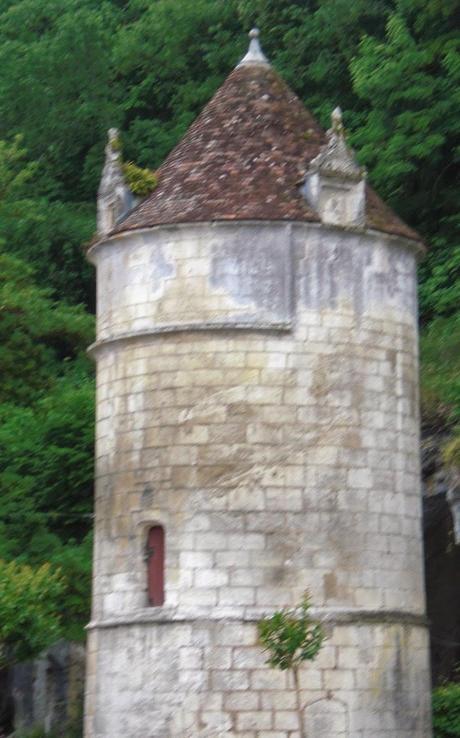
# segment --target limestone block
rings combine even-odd
[[[251,729],[258,730],[268,729],[272,727],[272,713],[259,710],[253,712],[249,711],[240,713],[237,718],[237,729],[242,730]]]
[[[329,738],[333,736],[337,738],[341,736],[348,736],[348,721],[347,706],[333,699],[324,700],[324,699],[308,705],[304,710],[304,727],[308,735],[316,736],[314,738]]]

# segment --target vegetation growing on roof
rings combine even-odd
[[[154,172],[146,168],[142,168],[131,162],[127,162],[123,164],[123,173],[127,184],[133,194],[139,197],[144,197],[152,192],[156,187],[158,183],[158,177]]]

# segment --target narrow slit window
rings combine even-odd
[[[147,578],[148,602],[150,606],[162,606],[164,602],[164,531],[163,527],[158,525],[150,528],[148,532],[146,551],[147,567]]]

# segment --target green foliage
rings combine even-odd
[[[175,0],[158,0],[154,3],[131,3],[132,18],[120,27],[114,41],[113,57],[121,89],[123,117],[122,125],[124,146],[127,157],[142,166],[156,168],[193,120],[243,53],[246,40],[232,0],[183,0],[179,3]]]
[[[112,3],[86,0],[42,0],[39,5],[33,0],[20,0],[0,14],[0,85],[1,115],[0,138],[20,132],[24,135],[25,145],[33,160],[40,158],[42,171],[42,185],[53,198],[78,200],[87,197],[96,185],[88,171],[94,152],[95,141],[103,139],[114,116],[111,55],[112,34],[116,27],[119,12]],[[103,151],[97,154],[100,162]]]
[[[76,371],[56,382],[51,391],[41,396],[31,408],[4,404],[0,408],[0,556],[36,565],[48,561],[61,568],[63,584],[59,602],[60,611],[66,614],[64,635],[74,638],[80,638],[89,613],[91,538],[89,532],[92,520],[93,434],[94,416],[92,379]]]
[[[84,626],[88,623],[90,615],[90,598],[92,567],[92,559],[93,537],[91,531],[79,542],[74,539],[62,541],[52,549],[48,549],[50,560],[53,566],[57,566],[61,569],[64,585],[63,594],[59,604],[61,610],[65,613],[65,617],[62,628],[63,637],[75,641],[79,640],[84,641],[86,637]],[[85,520],[87,528],[91,522],[88,516]]]
[[[454,436],[446,445],[443,450],[443,457],[444,461],[448,467],[452,467],[460,469],[460,429],[457,430]]]
[[[460,187],[457,173],[460,157],[460,36],[458,24],[458,8],[455,3],[440,4],[421,1],[396,0],[388,19],[385,38],[374,35],[364,35],[355,58],[351,63],[354,91],[367,107],[361,123],[354,127],[352,141],[363,163],[369,168],[373,184],[402,217],[417,228],[424,237],[433,244],[433,249],[422,269],[421,303],[424,321],[440,316],[447,316],[458,312],[460,292],[460,246],[458,238]]]
[[[422,408],[426,420],[443,418],[456,422],[460,419],[460,322],[460,242],[458,237],[460,221],[460,186],[457,174],[460,157],[460,115],[460,35],[458,31],[458,9],[454,3],[439,4],[422,1],[395,0],[388,18],[384,37],[374,32],[363,36],[356,54],[350,65],[355,93],[366,106],[365,114],[353,122],[352,141],[362,161],[369,169],[372,183],[403,218],[416,227],[430,244],[429,255],[420,268],[420,301],[423,325],[421,341],[422,375]]]
[[[460,301],[460,239],[449,240],[445,237],[435,237],[430,240],[429,251],[420,268],[420,307],[425,320],[440,316],[455,317],[458,312]],[[445,226],[454,232],[460,233],[460,216],[445,219]]]
[[[11,217],[0,223],[0,238],[6,251],[22,259],[33,267],[37,283],[48,288],[53,297],[69,303],[84,303],[91,309],[94,305],[94,277],[92,269],[85,259],[83,246],[91,240],[95,229],[95,221],[94,206],[85,203],[75,204],[64,202],[51,202],[42,197],[34,200],[28,207],[24,207],[18,212],[16,207],[10,208],[9,213]]]
[[[57,604],[63,588],[62,578],[59,570],[53,571],[47,563],[36,569],[14,562],[6,563],[0,560],[0,668],[32,657],[57,640],[61,632]]]
[[[92,504],[94,393],[91,365],[84,351],[93,336],[93,320],[83,309],[52,300],[50,290],[35,286],[32,269],[18,258],[0,252],[0,368],[2,380],[0,388],[0,557],[37,566],[47,561],[59,566],[62,572],[58,606],[69,618],[69,626],[64,627],[64,633],[79,636],[88,614],[91,542],[88,533],[91,524]]]
[[[25,149],[21,147],[22,136],[17,134],[10,145],[4,141],[0,141],[0,205],[2,217],[6,217],[7,211],[6,203],[12,203],[23,195],[27,184],[33,177],[36,170],[36,165],[32,162],[24,163],[26,155]]]
[[[132,193],[140,197],[143,197],[147,195],[155,189],[158,183],[157,175],[149,169],[143,169],[139,167],[132,162],[127,162],[123,164],[123,171],[125,179]]]
[[[82,308],[54,302],[49,289],[38,288],[33,281],[33,271],[25,262],[0,251],[0,372],[2,379],[0,387],[0,402],[30,403],[34,393],[48,388],[57,376],[64,376],[71,365],[77,361],[89,371],[90,364],[83,353],[93,337],[93,320]]]
[[[53,390],[39,399],[32,408],[0,404],[0,492],[3,503],[0,512],[0,532],[3,524],[8,527],[8,554],[18,556],[25,547],[31,554],[34,548],[34,538],[38,527],[43,527],[65,540],[68,536],[80,539],[87,531],[92,508],[93,436],[93,385],[91,381],[69,378],[57,383]],[[30,513],[28,517],[23,515],[27,509]]]
[[[309,597],[306,593],[299,607],[292,609],[283,609],[262,620],[258,624],[259,639],[268,655],[267,663],[271,666],[283,670],[291,670],[296,669],[305,661],[315,659],[325,639],[325,634],[320,624],[312,618],[310,614],[311,602]]]
[[[32,161],[27,161],[27,153],[21,145],[21,138],[18,134],[11,144],[0,140],[0,248],[14,256],[23,258],[29,265],[34,267],[35,275],[39,282],[51,289],[54,295],[72,302],[92,302],[90,295],[93,281],[89,266],[83,259],[82,242],[89,240],[94,230],[94,208],[87,205],[52,201],[39,192],[42,168]]]
[[[460,422],[460,312],[451,317],[438,317],[423,332],[421,338],[421,392],[422,410],[426,419],[443,417],[454,422]]]
[[[323,124],[329,127],[331,110],[338,104],[347,112],[347,121],[360,121],[360,112],[364,107],[354,92],[349,67],[355,55],[362,35],[371,32],[383,37],[387,14],[393,4],[386,0],[355,0],[351,3],[347,0],[314,0],[306,3],[302,0],[241,0],[238,4],[240,15],[246,28],[256,24],[262,29],[264,47],[283,76],[306,103],[310,110],[318,116]]]
[[[274,668],[284,671],[289,670],[292,674],[296,693],[297,709],[299,721],[299,731],[300,738],[306,738],[303,720],[299,678],[298,672],[302,662],[315,660],[324,642],[326,636],[320,624],[310,616],[311,602],[308,592],[306,592],[298,608],[280,610],[258,622],[259,641],[268,655],[267,663]]]
[[[433,692],[433,716],[434,738],[459,738],[460,734],[460,683],[451,683],[436,688]]]

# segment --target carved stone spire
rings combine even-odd
[[[98,191],[97,206],[97,231],[99,236],[104,236],[110,233],[123,216],[131,210],[134,204],[133,196],[124,179],[119,141],[118,129],[112,128],[108,132],[108,142],[105,149],[105,162]]]
[[[348,147],[346,142],[341,109],[337,106],[331,114],[331,127],[327,132],[328,141],[321,149],[318,155],[311,161],[302,191],[309,202],[318,212],[323,222],[335,225],[350,226],[363,226],[365,221],[365,187],[366,171],[357,164],[353,151]]]
[[[331,115],[331,127],[327,132],[328,142],[311,162],[310,171],[315,168],[325,174],[331,175],[336,174],[345,178],[357,181],[363,179],[364,171],[357,163],[352,150],[347,146],[342,118],[342,112],[340,107],[336,107]]]
[[[250,42],[248,51],[238,65],[238,67],[249,65],[255,65],[270,66],[270,65],[260,46],[259,37],[260,33],[258,28],[253,28],[249,33]]]

